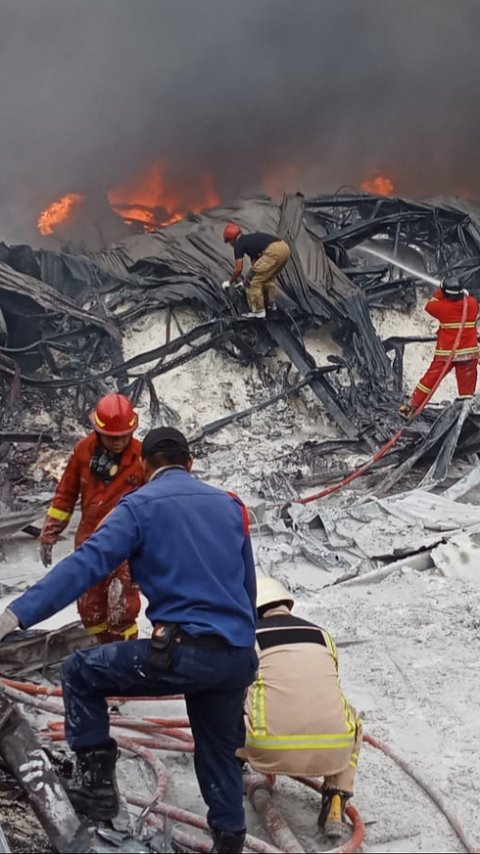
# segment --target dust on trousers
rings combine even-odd
[[[475,358],[466,360],[456,360],[450,366],[447,373],[451,370],[455,369],[458,393],[458,398],[468,398],[473,396],[476,390],[478,367],[478,358],[476,355]],[[424,375],[418,383],[413,393],[411,400],[411,406],[415,409],[422,403],[430,392],[434,387],[445,367],[446,359],[435,357]]]
[[[208,824],[211,829],[236,833],[244,831],[245,823],[241,766],[235,756],[236,750],[244,744],[245,730],[243,715],[243,702],[246,688],[254,679],[258,661],[254,647],[232,647],[209,649],[187,644],[175,646],[169,670],[154,664],[151,641],[142,639],[124,643],[115,643],[79,651],[70,656],[63,665],[62,679],[67,740],[73,751],[96,748],[106,743],[109,737],[109,723],[106,696],[161,696],[183,693],[195,743],[194,761],[196,774],[202,795],[208,807]]]
[[[101,644],[124,640],[131,640],[138,637],[138,627],[136,621],[141,605],[140,594],[137,586],[132,583],[129,562],[124,562],[110,575],[103,581],[91,588],[78,599],[77,604],[78,613],[88,634],[94,635],[95,639]]]
[[[251,281],[246,290],[247,298],[252,311],[260,311],[265,309],[265,292],[270,305],[276,298],[277,275],[287,263],[291,253],[288,244],[284,241],[275,241],[270,244],[252,266],[250,275]]]

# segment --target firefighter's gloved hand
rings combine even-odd
[[[52,565],[52,559],[53,543],[40,543],[40,558],[42,563],[44,567],[48,567]]]
[[[245,286],[244,282],[240,280],[235,284],[235,288],[238,293],[243,293],[245,290]]]
[[[19,621],[16,615],[12,611],[7,608],[0,616],[0,642],[8,635],[16,629],[19,625]]]
[[[225,291],[229,290],[230,286],[230,282],[231,281],[227,280],[223,282],[221,286],[224,291]]]
[[[464,288],[461,292],[463,296],[467,297],[469,296],[469,292],[468,290]]]

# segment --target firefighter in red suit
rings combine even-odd
[[[477,380],[478,351],[477,328],[478,303],[476,298],[469,295],[457,278],[449,277],[444,280],[425,306],[425,310],[439,321],[437,336],[437,344],[432,361],[427,371],[418,383],[412,395],[410,403],[400,407],[401,414],[407,415],[416,410],[433,388],[454,348],[458,332],[462,325],[464,299],[467,300],[466,316],[462,334],[455,350],[455,356],[450,366],[455,369],[459,400],[474,396]]]
[[[95,430],[77,443],[67,465],[47,513],[40,538],[40,555],[44,566],[52,564],[52,548],[69,522],[79,497],[81,504],[81,518],[75,537],[75,548],[79,547],[96,529],[124,495],[142,485],[144,477],[140,453],[142,444],[132,436],[139,422],[130,400],[123,395],[112,393],[100,399],[90,419]],[[137,587],[132,584],[129,565],[125,561],[107,578],[83,594],[77,602],[78,611],[86,631],[94,636],[99,643],[135,639],[138,634],[136,619],[140,609],[140,597]]]

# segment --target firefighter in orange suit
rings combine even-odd
[[[459,399],[471,398],[475,394],[477,379],[478,351],[477,326],[478,304],[477,299],[464,290],[459,280],[453,276],[444,279],[440,286],[426,304],[425,311],[439,321],[437,336],[437,344],[432,361],[427,371],[417,384],[409,404],[401,405],[400,412],[405,416],[416,410],[433,388],[453,350],[463,317],[464,299],[468,300],[464,326],[451,367],[455,368]]]
[[[47,513],[40,538],[40,553],[43,564],[48,567],[52,562],[52,548],[68,524],[78,498],[81,503],[81,518],[75,537],[76,549],[90,536],[123,496],[145,483],[140,453],[142,444],[132,436],[138,424],[138,417],[127,397],[113,392],[100,399],[90,419],[95,430],[77,443],[67,465]],[[132,584],[129,565],[125,561],[109,577],[83,594],[77,602],[79,614],[87,632],[94,635],[99,643],[133,639],[139,634],[136,619],[140,609],[140,597],[137,587]]]
[[[335,644],[329,633],[316,625],[291,614],[294,603],[292,596],[276,579],[260,577],[257,581],[257,603],[256,650],[260,662],[256,680],[248,690],[245,706],[246,739],[245,748],[238,752],[239,759],[246,760],[254,770],[265,774],[297,776],[324,776],[322,804],[318,822],[322,835],[327,839],[338,839],[346,835],[345,810],[347,800],[352,795],[356,768],[362,737],[361,721],[342,693],[338,678],[338,662]]]

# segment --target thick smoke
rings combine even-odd
[[[356,184],[376,170],[391,175],[400,194],[419,196],[443,193],[480,196],[480,178],[476,146],[480,121],[477,108],[480,79],[480,3],[476,0],[294,0],[54,0],[3,0],[0,7],[0,199],[0,238],[17,241],[33,239],[37,214],[54,198],[71,191],[102,201],[108,189],[160,158],[168,161],[172,178],[194,182],[200,170],[211,169],[221,198],[228,199],[261,188],[265,170],[276,173],[278,185],[310,191],[331,191],[343,184]]]

